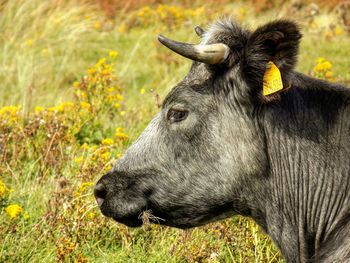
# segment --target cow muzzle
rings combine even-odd
[[[144,195],[142,194],[134,183],[128,181],[123,175],[113,172],[105,175],[98,181],[94,188],[94,194],[98,205],[102,213],[102,214],[128,226],[135,227],[142,225],[142,220],[140,215],[147,209],[147,201]]]

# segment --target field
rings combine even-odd
[[[156,1],[141,1],[136,5],[109,5],[105,2],[64,0],[49,1],[41,0],[0,1],[0,243],[0,262],[284,262],[277,248],[251,219],[236,217],[202,227],[186,231],[149,224],[137,229],[128,228],[101,215],[92,194],[93,185],[120,157],[126,149],[138,136],[158,110],[162,100],[172,87],[185,76],[192,63],[162,47],[155,39],[159,33],[178,40],[197,43],[198,39],[193,29],[196,25],[205,26],[216,18],[230,16],[249,28],[253,28],[274,18],[291,17],[300,23],[303,35],[297,69],[309,75],[350,85],[350,33],[346,7],[335,4],[329,6],[305,4],[298,6],[288,2],[282,6],[265,4],[279,1],[257,1],[259,8],[251,2],[235,2],[197,1],[189,6],[189,1],[161,4]]]

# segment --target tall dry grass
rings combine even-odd
[[[66,1],[65,6],[54,1],[45,1],[35,0],[31,1],[19,0],[17,1],[9,1],[2,7],[0,19],[0,32],[1,36],[0,43],[1,48],[0,55],[0,81],[3,88],[0,91],[0,105],[19,103],[25,108],[29,108],[33,97],[44,104],[63,93],[62,89],[74,81],[83,70],[87,60],[96,47],[96,43],[92,39],[97,38],[91,20],[99,20],[92,6],[77,4],[72,1]],[[85,19],[88,15],[90,20]]]

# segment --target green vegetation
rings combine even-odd
[[[158,110],[158,105],[170,89],[185,76],[192,62],[170,52],[157,43],[156,36],[160,33],[182,41],[195,42],[199,40],[191,28],[198,24],[204,26],[218,16],[230,15],[252,29],[278,15],[283,15],[281,10],[271,10],[258,14],[253,12],[253,7],[242,3],[219,6],[198,3],[192,7],[177,5],[161,5],[147,6],[133,11],[117,13],[113,19],[105,17],[98,7],[84,2],[72,1],[17,0],[0,3],[0,84],[0,262],[246,262],[284,262],[278,250],[252,220],[240,217],[230,219],[187,231],[147,224],[143,228],[130,229],[102,216],[96,206],[92,193],[92,186],[116,161],[127,147],[140,133]],[[350,82],[349,60],[350,38],[335,14],[322,11],[310,19],[305,8],[298,11],[304,35],[301,47],[298,68],[302,72],[333,81]]]

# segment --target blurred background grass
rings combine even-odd
[[[155,39],[159,33],[182,41],[195,42],[199,41],[193,30],[196,25],[206,27],[209,22],[224,16],[230,16],[252,30],[257,26],[277,18],[292,18],[301,25],[304,37],[301,44],[298,70],[318,77],[349,84],[350,80],[349,1],[227,1],[177,1],[135,0],[131,1],[109,0],[90,1],[68,0],[47,1],[43,0],[9,0],[0,2],[0,136],[0,262],[7,262],[112,262],[283,262],[282,257],[267,236],[263,234],[251,220],[237,217],[192,230],[184,231],[158,226],[149,226],[139,229],[129,229],[101,216],[92,197],[92,185],[140,133],[158,110],[158,105],[170,89],[183,78],[189,69],[191,62],[163,48]],[[107,93],[112,87],[122,98],[118,103],[110,102],[114,106],[106,107]],[[91,95],[99,100],[92,102],[81,95],[87,82]],[[119,53],[113,62],[95,64],[102,58],[110,59],[110,51]],[[113,83],[95,83],[97,78],[103,79],[113,75]],[[316,63],[325,63],[319,57],[330,61],[326,67],[315,68]],[[130,140],[124,142],[124,129]],[[67,101],[73,101],[71,106],[67,106]],[[14,204],[21,208],[8,207]],[[110,66],[109,73],[103,71]]]

